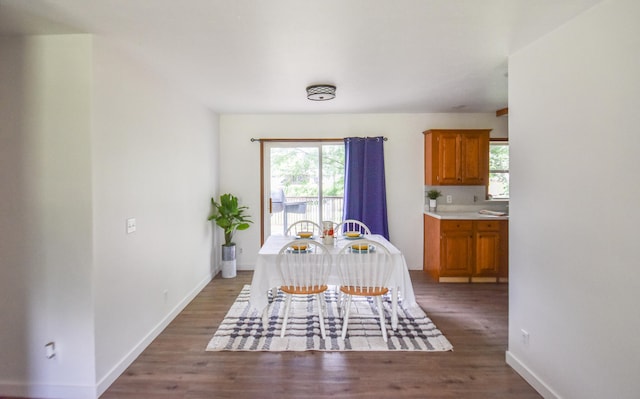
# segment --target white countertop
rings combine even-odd
[[[508,215],[502,216],[497,216],[480,214],[477,212],[435,212],[425,211],[426,215],[439,219],[448,220],[484,220],[488,219],[499,220],[509,220]]]
[[[439,206],[435,212],[429,211],[427,206],[425,206],[424,213],[429,216],[439,219],[446,220],[484,220],[488,219],[499,220],[509,220],[509,215],[500,216],[490,215],[479,213],[481,209],[496,210],[489,207],[472,207],[463,206],[459,207],[451,206]]]

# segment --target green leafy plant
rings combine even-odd
[[[238,230],[247,230],[252,222],[249,218],[250,216],[245,214],[245,211],[249,208],[246,206],[238,206],[238,198],[230,194],[224,194],[220,196],[220,201],[218,202],[213,198],[211,198],[212,210],[208,220],[215,220],[216,224],[224,230],[225,240],[224,246],[235,245],[232,241],[234,233]]]
[[[429,190],[427,193],[427,197],[430,199],[434,200],[443,195],[442,194],[440,191],[436,190]]]

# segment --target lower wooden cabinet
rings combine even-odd
[[[443,220],[424,215],[424,271],[429,273],[436,280],[442,282],[508,282],[508,220]]]
[[[473,235],[473,221],[442,221],[440,231],[440,249],[441,253],[440,260],[440,275],[445,275],[451,277],[469,277],[473,271],[474,266],[473,257],[474,242]]]

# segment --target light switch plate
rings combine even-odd
[[[134,218],[128,218],[126,222],[126,228],[127,234],[130,234],[136,231],[136,219]]]
[[[56,353],[55,342],[52,341],[45,344],[45,355],[47,359],[53,359],[56,355]]]

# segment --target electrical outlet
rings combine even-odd
[[[447,195],[446,198],[446,203],[451,204],[452,202],[452,195]]]
[[[522,329],[521,330],[521,336],[522,344],[525,346],[529,346],[530,335],[529,334],[526,330]]]
[[[136,231],[136,219],[134,218],[130,218],[126,220],[126,228],[127,234],[130,234]]]

